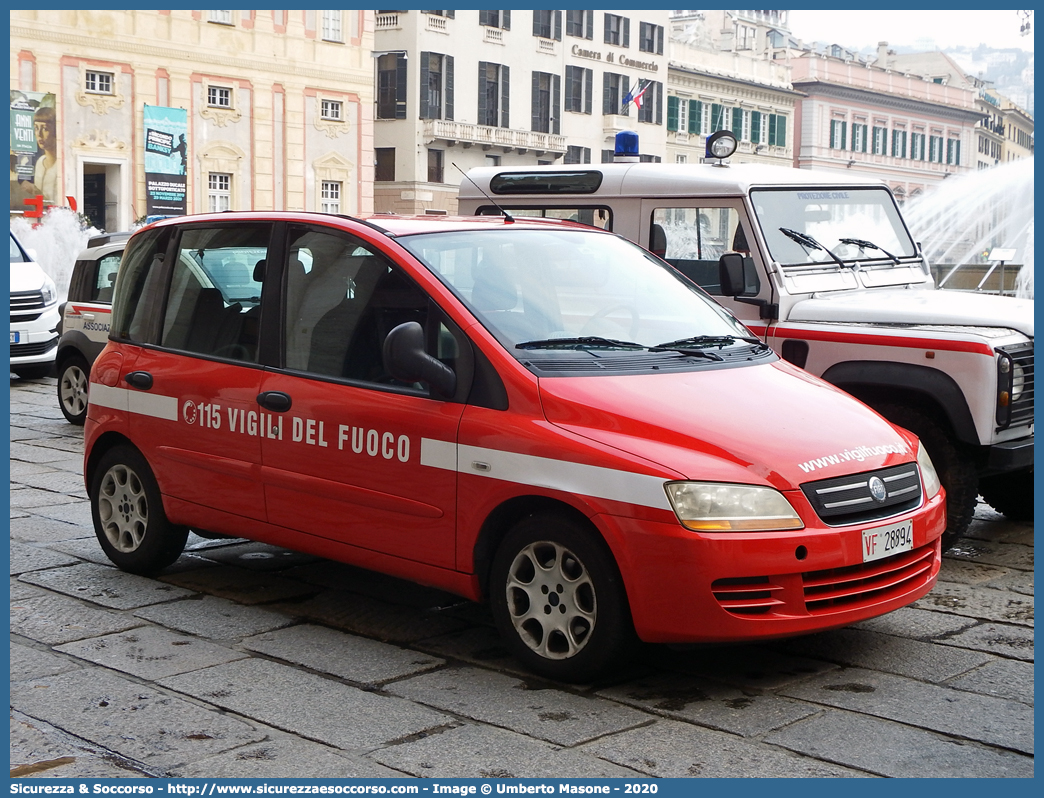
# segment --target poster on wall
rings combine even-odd
[[[41,209],[37,204],[26,204],[25,200],[43,196],[43,205],[54,205],[58,198],[58,150],[55,94],[11,90],[10,142],[11,146],[11,178],[10,209],[12,213],[24,213],[28,210]]]
[[[185,215],[187,211],[187,111],[183,109],[144,105],[144,158],[146,185],[146,214],[165,216]]]

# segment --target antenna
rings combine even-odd
[[[505,218],[505,223],[514,223],[514,218],[503,208],[496,202],[465,172],[454,162],[451,162],[453,166],[458,169],[461,173],[475,188],[479,190],[488,201],[502,213]]]

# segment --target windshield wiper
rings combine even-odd
[[[826,252],[834,262],[844,268],[856,268],[856,263],[848,264],[840,258],[829,249],[818,242],[812,236],[788,228],[780,227],[779,230],[790,238],[803,246],[807,249],[816,249]]]
[[[673,350],[680,348],[699,348],[711,346],[723,347],[732,344],[737,340],[735,336],[728,335],[718,336],[701,335],[684,338],[662,343],[650,348],[650,351]]]
[[[874,249],[879,251],[892,260],[896,265],[900,264],[900,259],[896,256],[887,251],[881,247],[867,240],[852,238],[840,238],[839,243],[847,244],[856,246],[862,249]]]
[[[646,346],[638,343],[606,338],[598,336],[582,336],[578,337],[571,337],[540,339],[518,343],[514,346],[519,349],[544,349],[560,347],[570,347],[579,349],[590,348],[619,348],[635,350],[646,350]]]

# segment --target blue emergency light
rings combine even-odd
[[[626,163],[639,161],[639,138],[637,132],[629,130],[624,130],[617,133],[615,137],[615,145],[614,162],[621,162]]]

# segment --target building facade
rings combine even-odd
[[[615,133],[626,128],[638,131],[643,160],[661,160],[666,150],[668,11],[461,10],[457,11],[381,11],[376,18],[374,65],[377,96],[374,126],[375,210],[400,213],[455,212],[457,190],[463,173],[476,166],[599,162],[612,159]],[[627,96],[640,94],[638,103],[626,102]]]
[[[976,92],[961,86],[936,83],[925,77],[819,53],[805,51],[790,54],[793,87],[807,96],[799,102],[795,131],[795,166],[800,168],[868,171],[886,180],[900,201],[918,194],[949,175],[970,171],[975,167],[976,127],[982,116],[976,105]]]
[[[16,103],[37,126],[36,154],[23,148],[18,158],[42,162],[43,167],[17,162],[12,136],[12,213],[17,211],[16,193],[44,193],[46,204],[73,205],[100,228],[121,231],[146,214],[154,199],[152,177],[147,177],[146,156],[161,153],[161,161],[181,162],[158,185],[182,192],[181,213],[214,210],[319,210],[359,214],[372,212],[373,11],[136,11],[10,11],[12,120]],[[149,121],[164,114],[181,126],[183,140]]]

